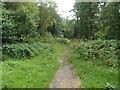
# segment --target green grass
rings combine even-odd
[[[90,61],[92,60],[86,61],[78,59],[78,56],[80,56],[76,54],[72,52],[71,52],[71,56],[69,60],[69,61],[73,66],[77,74],[80,78],[82,83],[81,88],[105,88],[103,87],[110,88],[118,88],[118,71],[117,69],[103,66],[98,66],[95,64],[99,62],[95,61]]]
[[[2,68],[3,72],[2,77],[3,75],[2,87],[5,88],[48,88],[55,75],[55,74],[58,69],[60,65],[59,61],[61,57],[64,52],[64,50],[66,46],[67,45],[60,44],[60,43],[58,44],[53,44],[49,47],[52,49],[47,49],[43,52],[45,53],[40,53],[38,56],[30,58],[31,59],[10,59],[6,60],[3,62],[2,63]]]

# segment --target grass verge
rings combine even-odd
[[[2,84],[2,88],[48,88],[50,84],[54,77],[54,76],[60,65],[59,61],[61,57],[61,56],[63,53],[66,46],[67,45],[61,44],[53,44],[55,45],[51,45],[51,48],[53,49],[47,49],[46,48],[45,53],[41,53],[37,56],[29,59],[12,59],[8,58],[10,59],[4,61],[3,63],[2,61],[3,79]]]
[[[118,68],[116,67],[117,68],[111,67],[109,67],[103,64],[104,65],[99,64],[101,63],[97,61],[96,60],[92,60],[91,58],[88,60],[84,60],[80,59],[80,54],[75,52],[74,49],[72,52],[71,50],[71,54],[69,60],[69,61],[72,65],[75,70],[76,74],[80,77],[82,83],[81,88],[118,88]],[[103,61],[100,62],[102,63]]]
[[[106,67],[98,66],[94,66],[92,61],[88,61],[88,62],[77,60],[72,58],[68,61],[70,61],[75,69],[75,70],[77,74],[80,78],[82,80],[82,84],[81,88],[117,88],[118,86],[118,70],[114,69],[111,69]]]

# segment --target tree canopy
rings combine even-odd
[[[76,2],[74,6],[74,12],[77,14],[75,14],[77,21],[76,19],[75,30],[75,37],[91,39],[94,38],[111,39],[118,39],[120,35],[120,29],[119,31],[120,27],[120,2],[111,2],[107,3],[93,2]]]

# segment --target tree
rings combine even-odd
[[[3,28],[2,26],[3,32],[3,43],[10,43],[21,42],[28,41],[30,37],[31,38],[35,38],[36,36],[38,37],[42,35],[46,35],[46,32],[51,32],[52,35],[55,36],[59,34],[62,30],[61,23],[62,25],[62,18],[58,14],[56,10],[57,6],[58,5],[54,2],[49,2],[45,3],[41,2],[36,3],[30,2],[5,2],[3,6],[3,10],[2,11],[3,15],[2,19],[3,23]]]
[[[3,6],[5,5],[3,2],[2,13],[2,42],[4,43],[9,42],[7,43],[12,43],[14,39],[15,42],[17,39],[18,38],[14,35],[18,32],[15,31],[15,28],[16,24],[15,23],[13,19],[12,21],[12,17],[15,17],[10,14],[14,12],[11,10],[5,10],[7,9]]]
[[[104,7],[105,8],[101,10],[100,21],[99,25],[100,23],[100,28],[102,28],[103,29],[105,34],[104,33],[104,38],[107,39],[115,39],[120,38],[119,35],[120,37],[120,11],[119,13],[120,7],[120,2],[112,2],[110,3],[106,3],[108,4]]]
[[[4,21],[6,25],[8,23],[5,21],[13,22],[15,24],[14,29],[14,31],[9,28],[4,28],[4,27],[3,25],[3,30],[5,30],[5,31],[4,33],[3,31],[3,36],[5,35],[5,38],[7,36],[11,37],[10,38],[14,36],[17,37],[17,41],[22,41],[28,38],[29,37],[35,36],[37,27],[38,27],[38,8],[36,4],[31,2],[25,3],[25,2],[23,3],[19,3],[7,2],[3,7],[3,23]],[[9,13],[8,18],[4,18],[6,17],[6,14],[4,14],[5,11],[4,10],[5,10]],[[11,35],[9,35],[5,32],[9,30]],[[16,5],[17,3],[18,7],[12,7]],[[5,41],[4,38],[4,37],[3,37],[3,41]],[[13,39],[13,40],[11,39],[12,41],[16,41]],[[12,34],[13,32],[14,34],[14,35]],[[9,25],[8,27],[10,27]]]
[[[101,2],[103,3],[97,2],[76,2],[74,7],[74,11],[76,16],[75,31],[74,36],[82,38],[93,39],[97,38],[106,39],[115,39],[120,38],[120,29],[119,31],[120,27],[120,2],[113,2],[105,3]]]
[[[95,23],[94,25],[95,21],[95,18],[98,16],[96,15],[99,9],[98,8],[98,3],[94,2],[86,2],[88,3],[84,2],[76,2],[74,8],[74,12],[75,10],[77,20],[76,24],[75,33],[77,36],[78,34],[80,38],[84,38],[91,39],[91,38],[94,34],[93,35],[94,29]]]

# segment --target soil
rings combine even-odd
[[[67,61],[69,57],[69,55],[70,47],[66,48],[65,52],[61,60],[60,59],[61,63],[61,66],[57,73],[56,72],[55,78],[52,83],[51,82],[50,88],[79,88],[81,84],[80,78],[78,77],[72,68],[72,67],[68,61]]]

